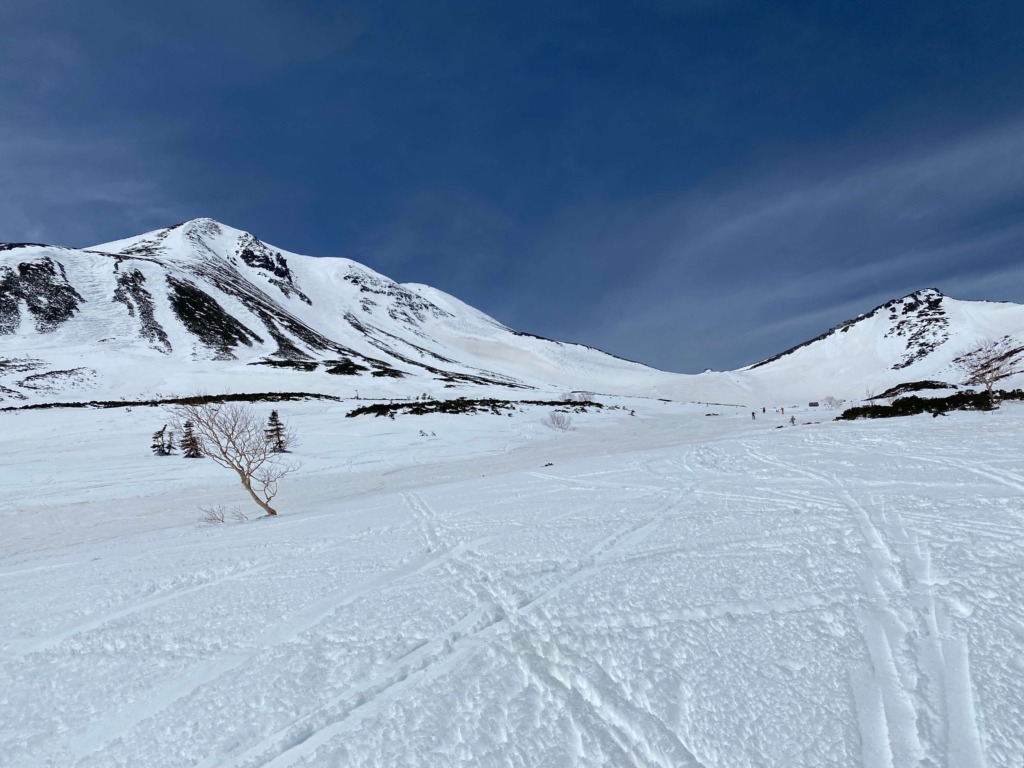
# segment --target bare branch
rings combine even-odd
[[[545,421],[548,426],[561,431],[569,431],[572,427],[572,420],[570,415],[563,411],[551,411]]]
[[[248,405],[242,403],[200,402],[188,404],[175,404],[165,408],[176,426],[189,422],[201,453],[220,466],[233,470],[254,502],[270,516],[278,513],[269,503],[277,495],[279,481],[300,467],[297,463],[282,463],[266,438],[263,423]]]
[[[1019,372],[1020,357],[1024,347],[1008,335],[1000,339],[986,339],[966,350],[953,360],[953,366],[963,374],[965,384],[985,386],[991,404],[995,383]]]

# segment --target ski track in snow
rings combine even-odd
[[[1024,671],[1024,591],[1021,450],[1010,441],[983,457],[969,415],[930,420],[765,431],[740,420],[703,434],[701,416],[683,411],[648,427],[626,416],[538,442],[528,423],[515,420],[489,442],[476,434],[472,454],[457,450],[458,433],[400,452],[350,453],[310,470],[309,503],[299,479],[282,518],[221,527],[131,531],[107,540],[47,546],[43,530],[24,552],[0,559],[1,617],[11,632],[3,639],[0,752],[10,766],[194,766],[239,768],[342,765],[701,766],[824,765],[925,768],[1011,765],[1024,750],[1020,692]],[[145,488],[97,481],[111,508],[145,502]],[[76,507],[52,501],[45,514],[59,525]],[[1006,407],[999,417],[1024,427],[1024,411]],[[441,435],[450,422],[440,418],[427,427]]]
[[[427,677],[439,665],[451,666],[456,660],[474,652],[486,633],[490,643],[501,643],[491,636],[500,627],[576,582],[616,553],[628,551],[650,535],[658,519],[652,518],[617,530],[593,546],[582,564],[567,574],[560,574],[556,582],[531,595],[499,594],[503,588],[500,583],[490,585],[490,575],[462,556],[449,558],[448,566],[457,572],[464,571],[463,582],[478,602],[477,606],[442,633],[395,660],[386,672],[354,686],[319,710],[277,733],[230,764],[234,766],[262,765],[270,768],[295,764],[329,741],[350,730],[368,714],[381,711],[382,699],[400,696],[414,676]],[[405,493],[401,497],[422,529],[422,538],[428,553],[445,544],[440,532],[437,512],[416,493]],[[649,755],[652,749],[633,721],[617,715],[615,721],[617,728],[634,734],[634,746]],[[527,474],[590,490],[593,486],[537,473]],[[654,765],[681,765],[697,763],[654,762]]]
[[[947,764],[976,768],[984,765],[969,669],[967,640],[956,631],[936,596],[929,555],[916,532],[910,535],[895,512],[876,521],[864,506],[852,496],[836,474],[829,477],[762,456],[756,458],[830,485],[838,498],[855,519],[864,541],[863,551],[868,564],[862,576],[869,605],[861,609],[861,620],[870,664],[850,672],[861,734],[863,765],[887,768],[923,765],[928,757],[920,738],[921,732],[940,738],[945,735]],[[998,472],[985,465],[915,457],[919,460],[935,462],[954,470],[968,471],[1017,490],[1024,490],[1012,474]]]

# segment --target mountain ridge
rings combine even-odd
[[[454,297],[428,285],[399,283],[347,257],[306,257],[267,243],[252,234],[205,217],[84,249],[21,242],[0,245],[0,399],[38,400],[81,392],[100,397],[239,386],[245,380],[254,389],[370,390],[383,396],[408,396],[410,392],[487,387],[502,389],[583,390],[715,402],[768,403],[830,395],[848,399],[918,380],[954,380],[954,354],[978,339],[1006,334],[1024,340],[1024,306],[1006,303],[958,301],[928,287],[888,301],[787,350],[738,370],[691,375],[666,372],[583,345],[553,340],[515,330]]]
[[[480,345],[468,354],[454,354],[452,349],[467,339],[502,341],[508,350],[535,358],[517,368],[558,370],[557,359],[574,358],[585,367],[654,370],[581,345],[548,340],[516,331],[432,287],[400,284],[354,261],[340,257],[308,257],[269,245],[253,235],[209,219],[196,219],[170,227],[82,249],[32,244],[13,245],[0,252],[0,348],[13,346],[11,337],[32,349],[107,346],[121,353],[144,356],[153,352],[179,360],[229,362],[308,371],[318,369],[340,376],[425,379],[434,383],[496,386],[516,389],[566,385],[565,375],[548,382],[534,370],[492,370]],[[9,392],[13,382],[3,381]]]

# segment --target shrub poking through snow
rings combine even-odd
[[[200,507],[200,525],[214,525],[226,523],[229,519],[238,522],[244,522],[249,518],[236,507],[226,508],[222,505],[213,505],[209,506]]]
[[[603,405],[597,402],[575,402],[570,405],[562,401],[539,401],[529,400],[515,401],[499,400],[490,398],[480,399],[459,398],[454,400],[436,401],[423,401],[380,403],[357,408],[345,414],[349,419],[363,415],[373,415],[377,417],[392,417],[396,414],[423,415],[434,413],[459,414],[490,413],[496,415],[515,410],[527,405],[570,408],[577,413],[586,413],[589,408],[602,409]]]
[[[851,420],[859,418],[886,418],[929,413],[935,416],[944,414],[949,411],[962,410],[970,410],[983,411],[992,410],[992,397],[986,392],[962,392],[952,396],[941,398],[924,398],[913,396],[895,399],[891,405],[871,405],[854,407],[844,411],[836,420]],[[1024,400],[1024,391],[1018,389],[1009,392],[1003,391],[997,393],[1000,400]]]
[[[572,420],[570,415],[563,411],[556,410],[549,413],[545,421],[546,425],[554,429],[562,431],[568,431],[572,429]]]

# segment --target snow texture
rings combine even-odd
[[[574,431],[561,433],[543,425],[549,408],[522,408],[509,417],[487,414],[344,418],[355,402],[274,404],[301,437],[293,455],[304,467],[281,487],[280,518],[197,526],[202,505],[249,508],[237,481],[210,462],[150,455],[149,435],[166,420],[158,408],[2,412],[0,600],[0,754],[9,768],[137,766],[728,766],[992,767],[1020,765],[1024,749],[1024,451],[1024,407],[1012,402],[995,412],[855,423],[820,422],[813,411],[761,412],[642,399],[604,398],[606,409],[574,415]]]
[[[399,284],[348,259],[301,257],[207,218],[84,250],[34,244],[0,245],[0,399],[5,407],[94,400],[148,400],[195,393],[309,392],[338,398],[253,405],[282,415],[299,437],[287,457],[302,466],[281,482],[277,518],[258,518],[236,478],[209,460],[153,455],[149,442],[169,419],[160,408],[0,410],[0,762],[5,768],[435,766],[864,766],[868,768],[973,768],[1024,765],[1024,405],[1010,401],[994,412],[841,423],[807,403],[962,383],[952,360],[983,338],[1024,339],[1024,305],[956,301],[930,288],[893,301],[745,370],[685,375],[662,372],[593,349],[522,334],[430,286]],[[589,392],[606,407],[572,412],[572,429],[553,429],[552,406],[521,405],[510,412],[345,417],[354,408],[395,398],[557,400]]]

